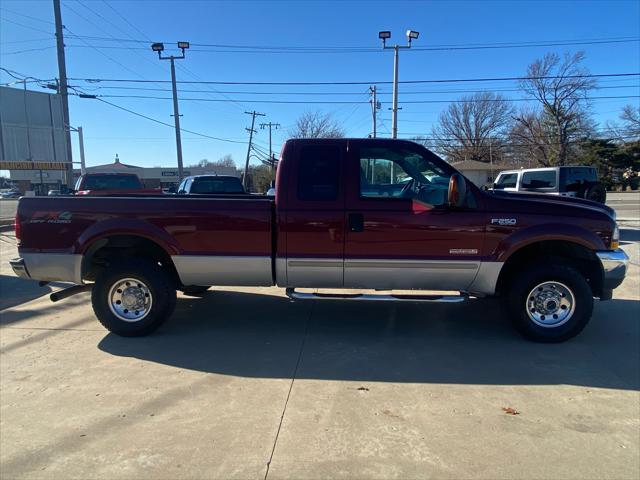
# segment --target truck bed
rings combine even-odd
[[[183,284],[246,284],[267,285],[273,282],[272,270],[274,225],[274,210],[273,199],[258,196],[216,195],[206,196],[126,195],[114,197],[91,197],[21,198],[18,208],[17,219],[21,226],[20,252],[24,256],[57,253],[81,258],[99,240],[116,236],[135,235],[150,239],[159,244],[172,258]],[[40,265],[36,257],[31,265]]]

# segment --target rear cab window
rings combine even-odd
[[[301,201],[335,201],[338,197],[340,174],[340,150],[338,146],[324,145],[310,145],[304,147],[300,150],[297,180],[297,199]]]
[[[132,190],[141,189],[142,186],[137,176],[133,175],[113,175],[107,174],[103,175],[97,174],[91,174],[86,177],[84,182],[83,189],[86,190]]]
[[[245,193],[239,178],[229,177],[199,177],[194,179],[191,189],[189,193],[196,194],[216,194],[227,193],[231,194],[240,193]]]

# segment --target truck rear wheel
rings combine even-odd
[[[176,297],[175,286],[167,272],[156,263],[150,260],[130,259],[115,262],[98,274],[92,291],[92,305],[96,316],[102,325],[111,332],[121,336],[144,336],[156,330],[172,313],[175,307]]]
[[[517,274],[513,280],[511,288],[505,293],[508,312],[512,321],[519,332],[529,340],[548,343],[561,342],[569,339],[581,332],[590,320],[593,309],[593,296],[589,285],[584,277],[576,270],[568,266],[555,264],[534,267]]]

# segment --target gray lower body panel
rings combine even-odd
[[[82,282],[81,268],[82,264],[82,255],[67,254],[61,253],[23,253],[21,256],[23,269],[16,270],[14,265],[14,272],[19,276],[26,277],[42,281],[54,281],[71,282],[81,284]]]
[[[177,255],[171,257],[183,285],[205,285],[244,286],[272,286],[272,276],[271,257],[263,256],[213,256],[191,255]]]
[[[503,263],[497,262],[464,261],[458,260],[396,260],[374,259],[345,259],[289,258],[278,258],[276,264],[278,285],[282,287],[303,288],[397,289],[418,290],[447,290],[464,291],[482,295],[493,295]]]
[[[464,290],[472,283],[478,271],[480,262],[474,261],[394,260],[372,259],[346,259],[344,270],[344,288],[385,289]]]

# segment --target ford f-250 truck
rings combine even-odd
[[[17,275],[47,281],[68,281],[77,285],[52,294],[54,300],[90,289],[94,312],[104,327],[121,336],[148,335],[173,313],[177,290],[202,291],[212,285],[255,286],[279,285],[295,300],[337,298],[356,300],[458,301],[468,296],[502,296],[516,328],[532,341],[564,341],[582,331],[592,315],[594,297],[607,301],[625,276],[628,258],[618,247],[618,230],[613,209],[587,200],[545,196],[482,191],[436,155],[419,145],[408,141],[375,139],[292,139],[284,144],[277,174],[275,198],[255,196],[134,196],[21,198],[15,223],[20,257],[11,262]],[[419,290],[455,290],[459,296],[306,293],[295,290],[303,287],[320,289]]]

